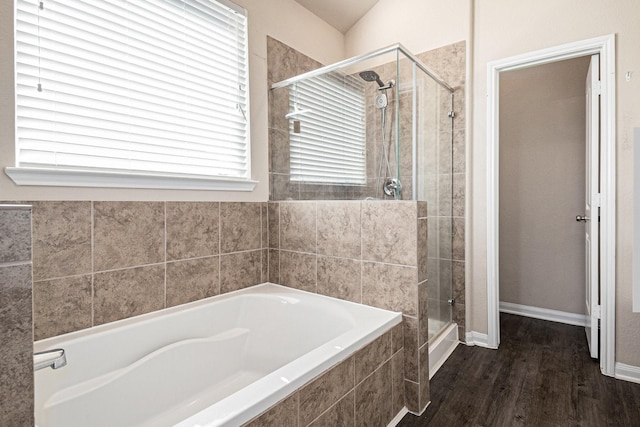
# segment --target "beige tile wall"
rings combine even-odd
[[[402,201],[291,201],[293,202],[269,202],[269,262],[270,280],[288,286],[333,297],[370,305],[403,313],[404,398],[410,411],[418,413],[425,407],[429,400],[428,379],[428,344],[426,247],[427,243],[427,208],[425,202]]]
[[[418,315],[422,302],[418,301],[417,279],[420,274],[415,246],[420,238],[415,234],[421,227],[416,215],[427,210],[413,202],[375,204],[356,202],[304,202],[298,203],[124,202],[45,201],[33,203],[33,239],[23,242],[32,246],[37,259],[34,263],[34,329],[37,340],[191,301],[267,281],[270,273],[274,282],[353,301],[406,312],[405,321],[338,366],[349,367],[348,376],[354,377],[342,389],[334,384],[343,378],[341,371],[325,374],[257,420],[258,425],[271,417],[288,417],[295,406],[296,425],[329,425],[360,419],[376,426],[381,419],[390,420],[404,406],[406,389],[417,407],[428,394],[428,382],[420,377],[420,366],[428,367],[428,360],[420,360],[420,348],[426,348],[426,341],[419,338]],[[387,230],[381,223],[393,220],[415,224],[399,234]],[[386,256],[405,265],[381,262]],[[405,368],[413,369],[406,380]],[[386,288],[388,282],[399,286]],[[428,378],[427,368],[421,373]]]
[[[398,325],[362,349],[314,379],[253,420],[244,425],[248,427],[281,426],[301,427],[310,426],[317,427],[354,426],[386,426],[404,406],[404,393],[402,379],[404,375],[403,325]]]
[[[268,227],[266,203],[168,202],[139,202],[41,201],[33,203],[33,267],[34,331],[35,339],[41,339],[211,296],[267,281],[268,272],[266,268]]]
[[[32,319],[31,210],[0,207],[0,358],[2,365],[0,372],[0,425],[22,427],[33,426],[33,396],[34,388],[32,351],[33,353]]]

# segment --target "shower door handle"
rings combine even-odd
[[[585,216],[577,215],[576,217],[576,221],[580,222],[581,221],[585,222],[589,220],[589,218]]]

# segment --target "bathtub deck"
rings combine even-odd
[[[235,373],[216,385],[204,390],[197,396],[192,396],[188,399],[178,403],[154,417],[149,419],[138,427],[155,427],[164,425],[169,426],[179,422],[187,418],[195,412],[203,409],[250,384],[263,376],[265,372],[251,371],[246,370]]]

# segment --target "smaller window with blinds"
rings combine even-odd
[[[109,0],[16,0],[16,168],[7,168],[7,174],[20,185],[59,185],[103,187],[235,189],[248,191],[256,185],[251,180],[249,134],[247,27],[246,11],[225,0]]]
[[[334,73],[301,81],[289,87],[289,112],[286,116],[289,120],[290,146],[290,179],[297,182],[339,185],[366,185],[365,131],[365,117],[364,86],[358,79],[338,73]]]

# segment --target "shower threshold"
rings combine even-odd
[[[448,327],[443,330],[436,338],[429,343],[429,378],[431,379],[452,353],[459,343],[458,332],[458,328],[456,323],[451,323]]]

